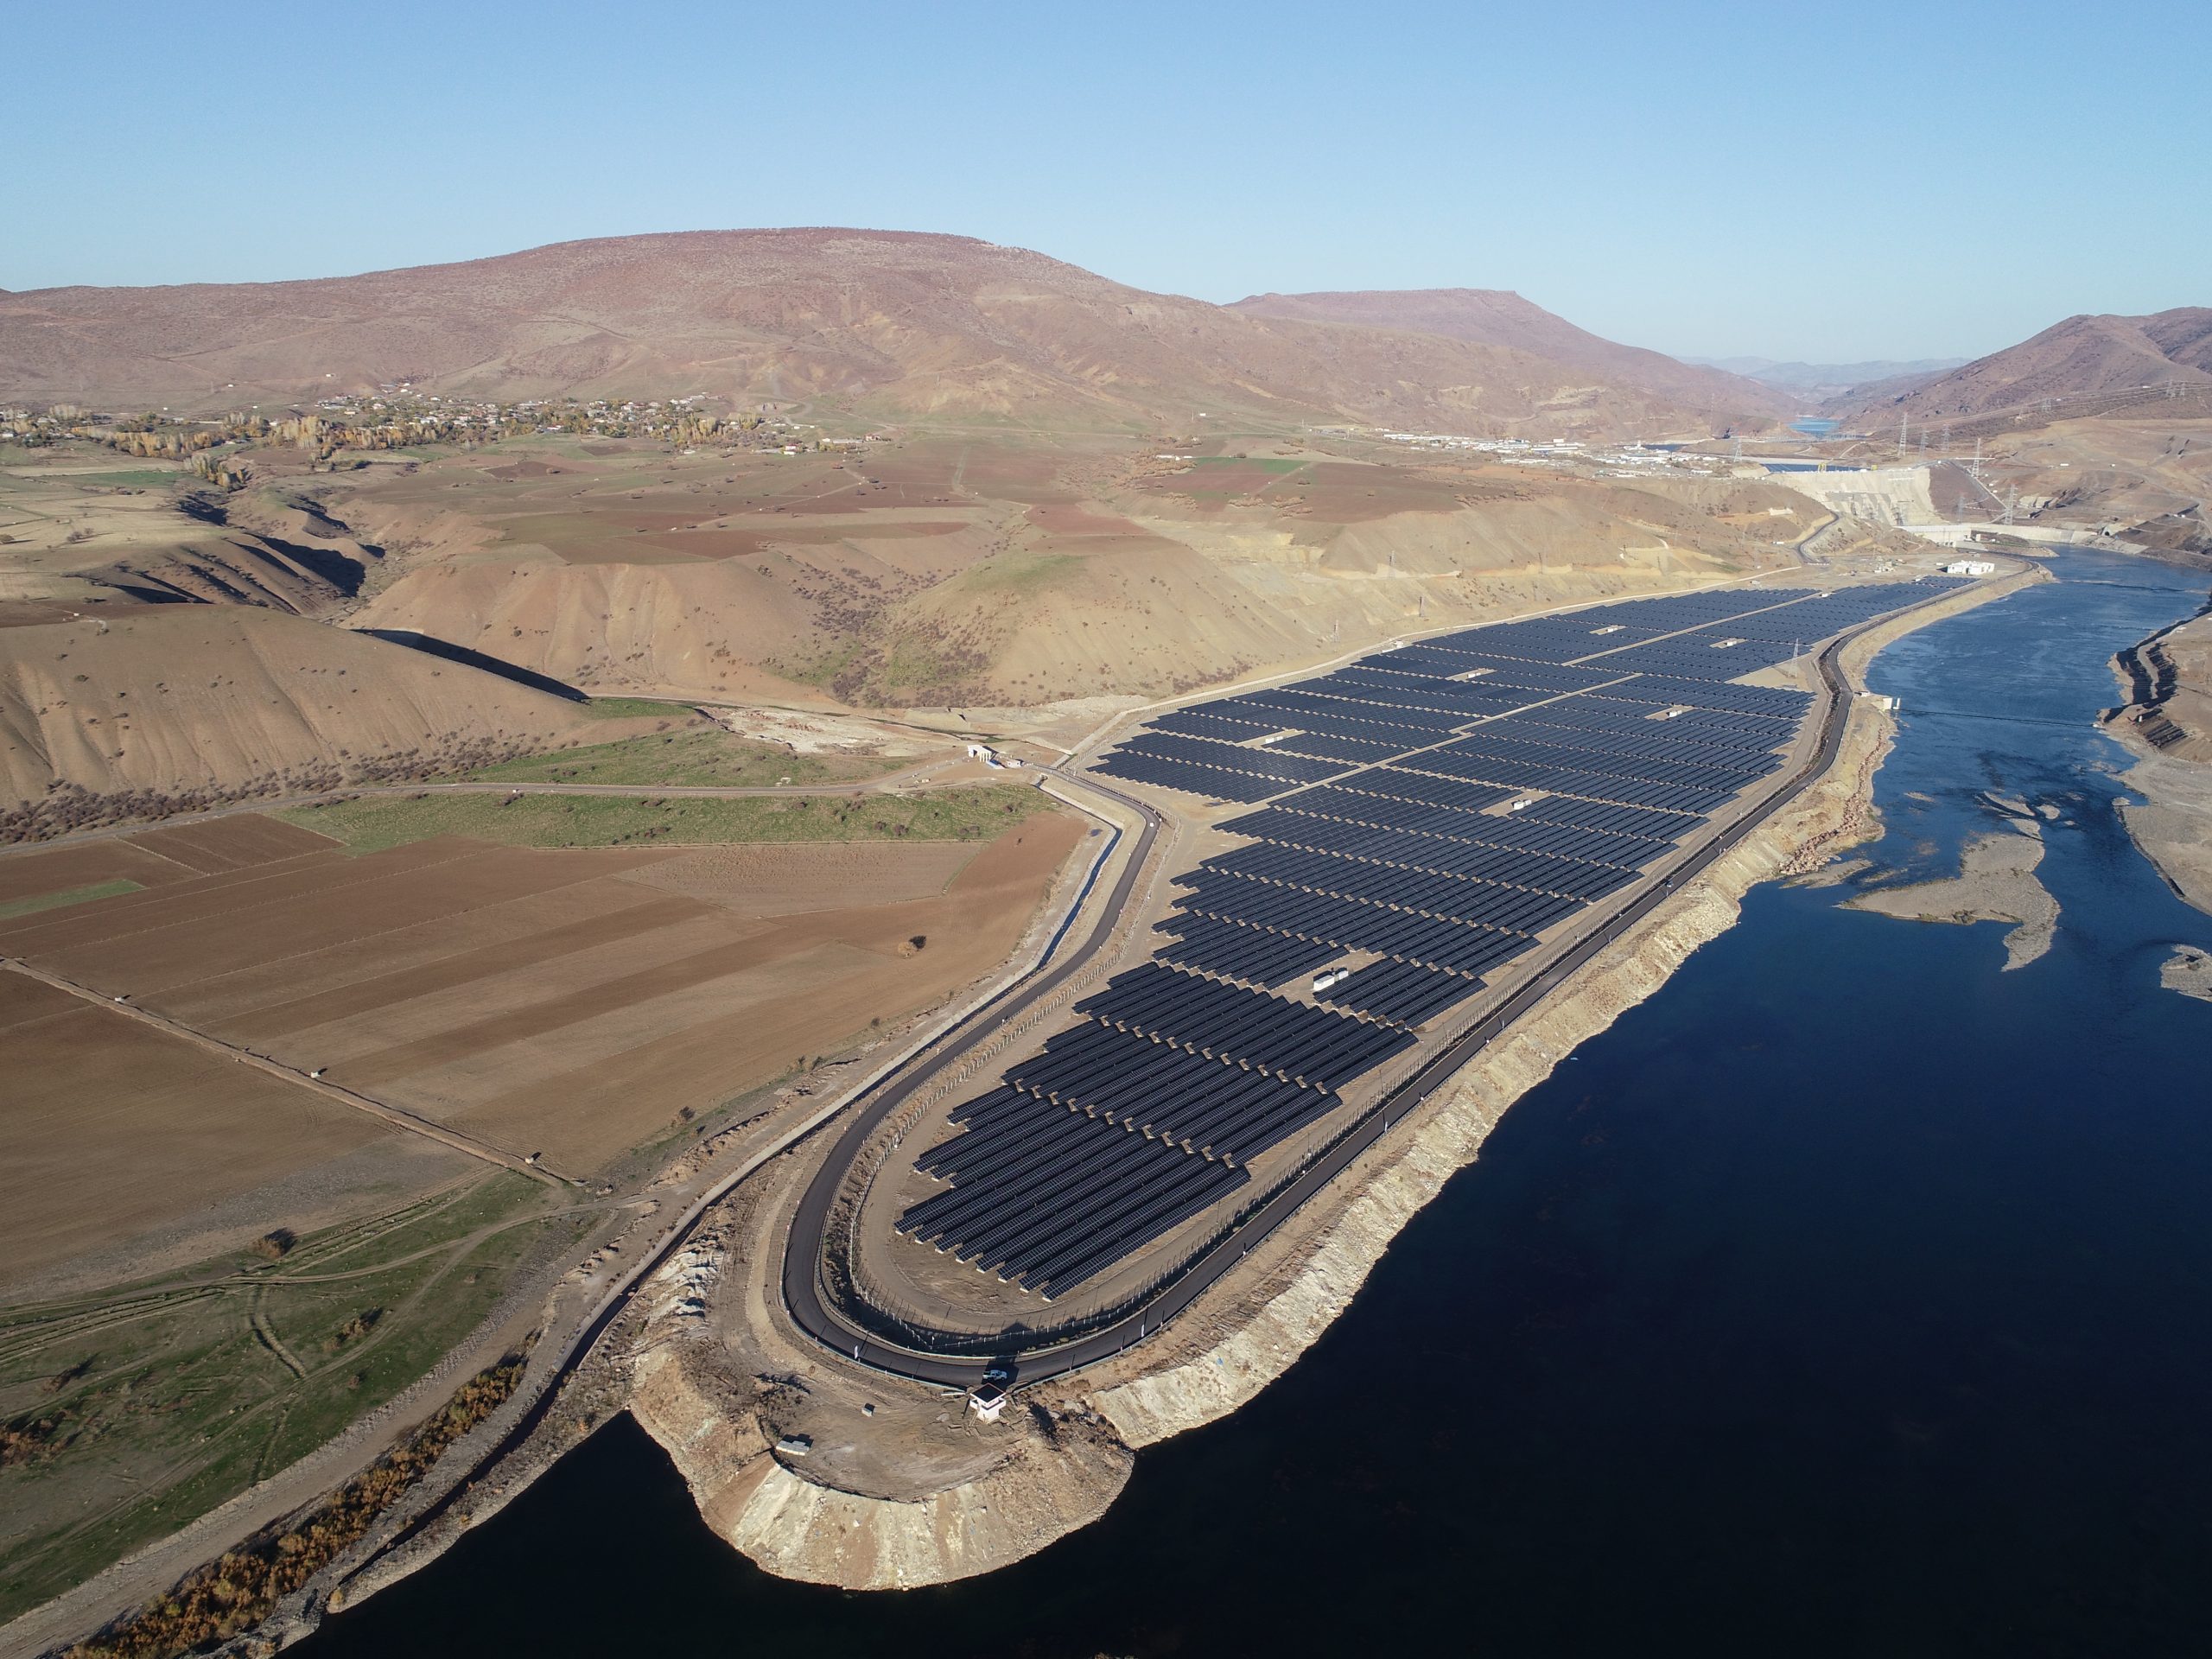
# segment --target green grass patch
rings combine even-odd
[[[1084,562],[1075,556],[1045,552],[1014,551],[983,560],[950,580],[947,587],[978,594],[996,593],[1033,594],[1048,589],[1075,573]]]
[[[105,487],[145,488],[164,486],[176,481],[186,474],[181,468],[143,468],[92,473],[57,473],[53,475],[55,480],[78,485]]]
[[[502,1173],[465,1183],[392,1211],[304,1235],[276,1261],[244,1252],[179,1272],[68,1300],[0,1306],[0,1421],[13,1437],[0,1480],[0,1621],[14,1616],[210,1510],[325,1441],[425,1375],[491,1311],[523,1261],[548,1239],[567,1243],[597,1217],[550,1214],[562,1198],[523,1177]],[[271,1335],[300,1369],[278,1356]]]
[[[1245,458],[1231,456],[1195,456],[1190,463],[1193,467],[1211,466],[1238,467],[1252,468],[1272,474],[1283,474],[1296,471],[1308,463],[1301,460],[1280,458]]]
[[[508,845],[554,848],[791,842],[988,839],[1053,804],[1048,796],[1025,785],[983,785],[899,795],[715,798],[447,793],[370,798],[288,810],[276,816],[340,841],[351,854],[361,855],[440,836],[459,836]]]
[[[604,720],[634,718],[657,718],[685,719],[696,717],[693,705],[679,701],[629,697],[592,697],[579,711],[588,719]]]
[[[792,785],[858,781],[899,769],[909,762],[889,758],[795,755],[779,746],[746,740],[718,728],[657,734],[504,761],[462,774],[468,781],[547,782],[626,786],[774,787],[788,780]]]
[[[143,884],[124,878],[117,879],[48,893],[29,896],[0,903],[0,920],[7,920],[39,912],[143,890]]]

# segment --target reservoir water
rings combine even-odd
[[[658,1448],[623,1418],[428,1569],[324,1625],[306,1656],[645,1653],[997,1656],[1449,1653],[1934,1656],[2202,1651],[2212,1612],[2212,1007],[2160,988],[2158,969],[2177,941],[2212,947],[2212,920],[2171,895],[2116,817],[2127,756],[2090,723],[2118,695],[2105,663],[2115,650],[2196,607],[2203,580],[2126,557],[2068,553],[2052,563],[2061,579],[1910,635],[1877,659],[1871,684],[1904,699],[1902,737],[1877,786],[1888,830],[1871,855],[1880,870],[1951,874],[1965,839],[1997,826],[1985,790],[2055,808],[2042,874],[2063,908],[2050,953],[2008,974],[1999,925],[1916,925],[1838,908],[1848,889],[1761,887],[1734,928],[1511,1109],[1480,1156],[1400,1238],[1344,1318],[1287,1376],[1227,1421],[1141,1453],[1129,1487],[1102,1522],[1001,1573],[903,1596],[845,1593],[770,1579],[709,1535]]]

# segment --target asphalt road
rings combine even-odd
[[[1904,613],[1894,612],[1834,639],[1821,652],[1816,664],[1827,699],[1819,743],[1808,760],[1662,880],[1623,906],[1382,1098],[1322,1158],[1151,1297],[1112,1325],[1031,1354],[1012,1350],[1020,1385],[1070,1373],[1122,1351],[1181,1312],[1494,1039],[1627,928],[1638,923],[1827,771],[1840,750],[1853,698],[1839,663],[1848,640]],[[804,1194],[787,1238],[781,1276],[786,1304],[798,1326],[824,1345],[880,1370],[947,1386],[971,1387],[999,1360],[927,1355],[887,1344],[839,1319],[822,1298],[818,1265],[830,1206],[849,1166],[873,1130],[912,1095],[960,1057],[1077,971],[1106,943],[1148,855],[1158,820],[1149,807],[1104,791],[1147,814],[1145,836],[1084,945],[1015,996],[979,1012],[974,1022],[949,1035],[925,1064],[893,1079],[848,1126]]]
[[[800,1328],[829,1347],[897,1374],[963,1387],[981,1379],[985,1361],[937,1360],[884,1346],[836,1319],[821,1299],[817,1267],[830,1208],[848,1168],[874,1130],[902,1104],[976,1046],[1080,972],[1111,938],[1132,893],[1146,873],[1162,820],[1154,808],[1085,776],[1079,784],[1138,813],[1143,823],[1138,839],[1084,941],[1065,957],[1015,985],[940,1039],[933,1052],[887,1080],[842,1134],[803,1194],[787,1236],[782,1275],[785,1302]]]

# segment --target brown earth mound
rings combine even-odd
[[[950,236],[823,229],[690,232],[574,242],[480,261],[308,282],[130,289],[67,288],[0,296],[0,355],[12,399],[204,406],[363,389],[408,379],[422,389],[518,397],[565,393],[664,396],[674,386],[747,399],[829,397],[881,415],[1082,418],[1107,426],[1185,418],[1195,407],[1453,430],[1542,428],[1579,433],[1706,429],[1710,423],[1665,397],[1515,347],[1264,316],[1127,287],[1037,253]]]
[[[1834,406],[1832,413],[1894,424],[1900,408],[1919,421],[1953,421],[2054,404],[2053,415],[2066,413],[2066,400],[2129,397],[2145,388],[2151,399],[2185,393],[2196,408],[2212,388],[2212,308],[2181,308],[2146,316],[2075,315],[2022,342],[1940,376],[1893,387],[1859,390]]]
[[[375,772],[414,776],[474,757],[548,747],[585,728],[577,703],[484,672],[371,638],[269,610],[213,605],[170,605],[130,610],[105,618],[0,630],[0,804],[40,801],[60,782],[100,798],[122,791],[225,792],[291,782],[327,785]]]

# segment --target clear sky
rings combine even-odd
[[[1511,288],[1603,334],[1680,353],[1845,360],[1981,353],[2072,314],[2212,303],[2211,3],[1152,3],[519,4],[60,4],[0,0],[8,86],[0,176],[0,287],[264,280],[461,259],[575,238],[663,230],[822,224],[951,232],[1034,248],[1133,284],[1224,302],[1260,290],[1451,286]]]

